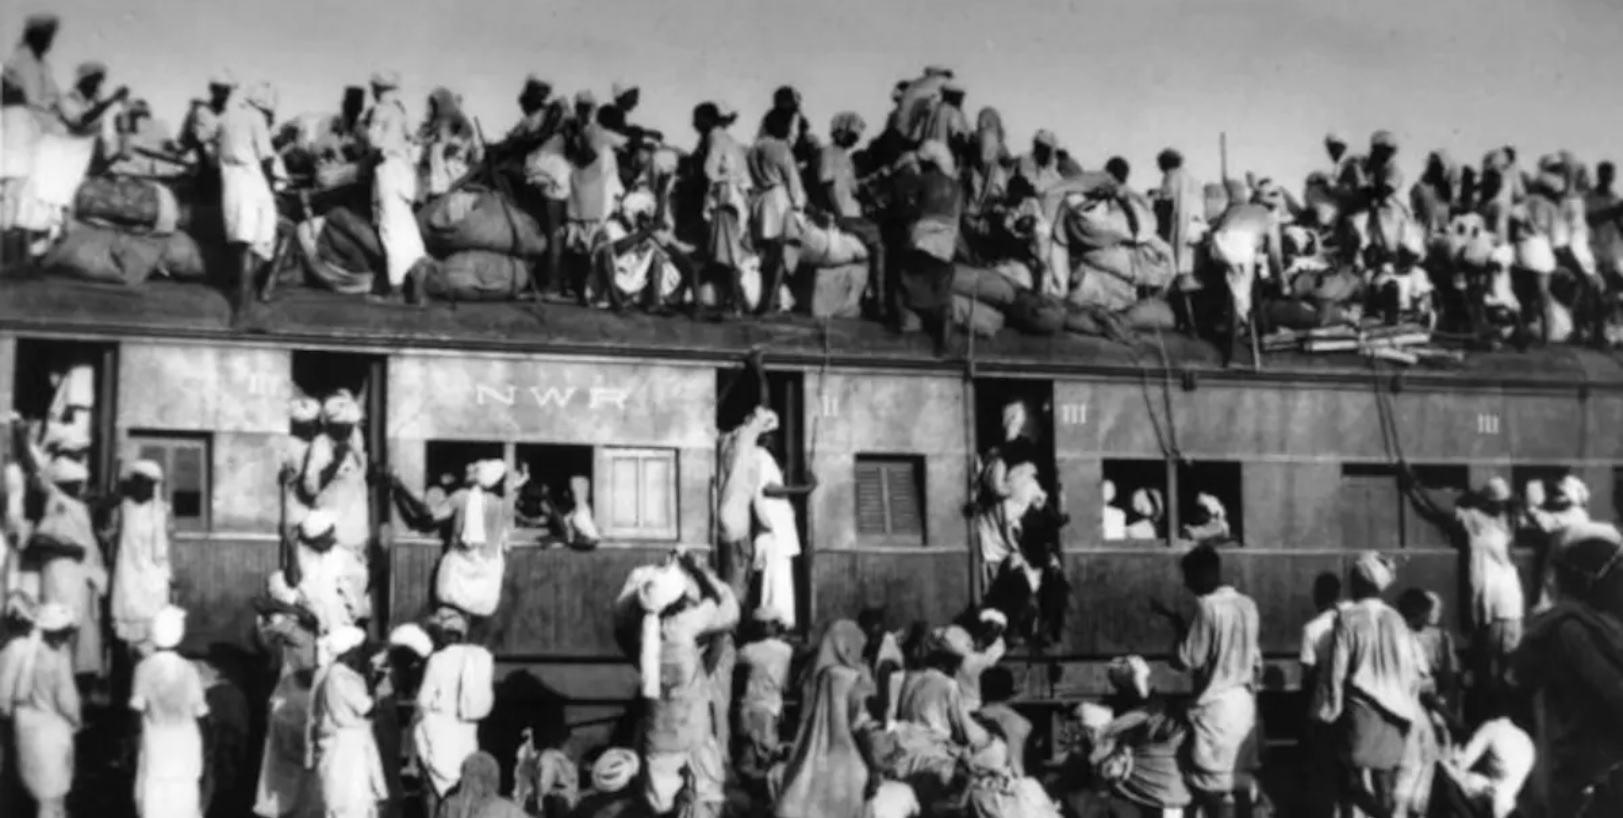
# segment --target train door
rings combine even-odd
[[[996,448],[1011,466],[1026,462],[1034,466],[1038,483],[1048,495],[1053,508],[1062,512],[1062,493],[1057,485],[1054,439],[1053,382],[1045,380],[987,378],[974,381],[976,469],[977,475],[987,464],[989,454]],[[984,560],[978,556],[971,561],[978,566],[971,583],[977,599],[985,594],[998,566],[983,564]],[[981,485],[978,478],[967,499],[972,503],[981,500]],[[975,542],[978,555],[988,553],[986,543]],[[1029,537],[1025,545],[1036,546]]]
[[[295,350],[292,354],[292,377],[296,394],[322,402],[341,390],[349,391],[363,410],[360,427],[369,472],[382,475],[388,468],[387,413],[387,361],[386,356],[314,350]],[[387,622],[389,577],[387,550],[393,539],[389,527],[389,488],[386,481],[371,478],[368,502],[372,536],[368,547],[372,577],[374,623],[381,625]]]
[[[807,473],[804,376],[798,371],[767,371],[763,376],[748,367],[718,370],[717,376],[716,423],[719,437],[738,427],[758,405],[766,405],[779,416],[779,430],[768,438],[768,449],[778,461],[787,482],[793,485],[804,484]],[[806,496],[800,495],[793,499],[802,548],[801,557],[795,561],[796,615],[798,623],[808,623],[811,617],[813,592],[810,565],[814,557]],[[723,575],[734,575],[742,566],[729,565],[722,555]],[[712,504],[712,518],[719,502],[720,476],[719,461],[715,491],[717,502]],[[751,599],[740,600],[750,611]],[[752,597],[756,590],[748,589]]]
[[[11,409],[31,424],[30,439],[50,456],[59,455],[80,461],[88,469],[87,491],[103,495],[117,490],[117,449],[116,444],[117,344],[108,343],[21,338],[17,341]]]

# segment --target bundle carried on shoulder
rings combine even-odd
[[[165,236],[139,235],[77,221],[70,225],[63,237],[42,260],[43,268],[92,280],[138,285],[156,274],[178,280],[202,280],[205,276],[204,262],[198,244],[187,233],[177,232]]]
[[[430,252],[442,256],[460,251],[481,250],[524,258],[538,259],[546,255],[547,245],[545,234],[536,220],[497,192],[470,187],[440,197],[421,211],[418,217],[425,245]]]
[[[154,180],[119,177],[90,177],[80,185],[75,195],[74,210],[78,218],[89,223],[164,235],[176,231],[180,214],[176,195],[166,186]]]

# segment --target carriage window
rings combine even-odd
[[[454,492],[465,485],[469,465],[487,459],[505,459],[505,446],[502,442],[428,441],[425,450],[424,501],[431,507],[437,507]]]
[[[1349,463],[1342,466],[1342,474],[1337,496],[1342,543],[1345,548],[1355,550],[1388,550],[1400,547],[1403,535],[1404,499],[1400,492],[1397,470],[1388,464]]]
[[[676,450],[672,449],[650,449],[605,447],[601,453],[603,467],[597,502],[590,506],[598,512],[603,534],[609,537],[648,540],[678,540],[679,536],[676,495],[678,490]],[[581,478],[574,479],[578,487]]]
[[[923,456],[899,455],[857,455],[855,467],[855,489],[856,529],[859,540],[868,544],[910,546],[921,546],[927,543],[924,518],[925,464]]]
[[[1186,539],[1243,541],[1243,466],[1240,462],[1197,461],[1181,464],[1178,471],[1179,517],[1182,537]]]
[[[1426,490],[1433,501],[1448,507],[1468,491],[1470,479],[1468,467],[1461,465],[1414,464],[1411,469],[1419,488]],[[1403,543],[1405,548],[1451,548],[1448,531],[1427,521],[1410,502],[1404,501],[1402,505]]]
[[[1101,497],[1103,526],[1102,539],[1106,541],[1131,541],[1151,542],[1164,541],[1166,534],[1167,463],[1160,459],[1107,459],[1102,461]]]
[[[380,356],[310,350],[294,350],[292,354],[292,377],[298,393],[320,400],[340,390],[348,390],[364,407],[374,366],[381,360]]]
[[[121,465],[126,468],[137,459],[152,460],[162,469],[164,479],[160,486],[161,495],[169,507],[174,527],[179,530],[202,531],[208,528],[210,497],[210,456],[211,442],[208,435],[152,432],[130,432],[128,453]]]
[[[1529,493],[1541,493],[1547,499],[1555,492],[1560,482],[1572,473],[1572,469],[1563,465],[1540,464],[1531,464],[1513,467],[1509,476],[1511,491],[1524,501],[1529,499]]]
[[[111,417],[106,408],[113,386],[110,379],[116,377],[116,345],[22,338],[17,341],[12,409],[32,425],[30,439],[50,456],[64,454],[84,460],[90,466],[92,487],[102,483],[109,454],[101,442],[112,439]]]

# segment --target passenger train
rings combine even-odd
[[[1500,474],[1517,486],[1571,471],[1589,484],[1595,516],[1612,519],[1623,454],[1623,370],[1611,355],[1572,348],[1477,354],[1453,369],[1400,369],[1359,358],[1273,353],[1262,370],[1221,367],[1214,349],[1180,336],[1148,337],[1135,348],[1087,338],[962,340],[942,359],[922,336],[897,336],[869,323],[799,319],[713,323],[528,304],[439,305],[423,310],[292,291],[235,327],[225,298],[207,287],[153,283],[138,289],[10,276],[0,280],[0,401],[34,417],[50,399],[50,371],[78,361],[95,369],[93,478],[109,492],[122,462],[149,456],[163,462],[176,525],[177,601],[189,610],[192,646],[251,639],[254,597],[278,563],[278,471],[291,398],[349,388],[363,399],[368,455],[419,489],[474,457],[499,456],[555,486],[588,475],[602,540],[594,550],[540,547],[538,532],[518,531],[489,643],[503,665],[525,667],[569,705],[572,720],[610,717],[634,697],[634,670],[616,649],[608,610],[629,571],[679,546],[707,550],[713,543],[717,437],[742,419],[760,397],[742,364],[752,348],[765,354],[771,403],[782,418],[780,458],[792,483],[814,473],[820,485],[801,505],[805,552],[798,565],[801,628],[884,603],[893,626],[950,620],[981,592],[966,509],[980,453],[997,439],[1002,403],[1017,395],[1039,409],[1048,474],[1071,521],[1063,535],[1063,564],[1074,589],[1061,642],[1010,656],[1028,702],[1059,702],[1101,692],[1107,659],[1131,651],[1158,661],[1158,680],[1179,684],[1164,666],[1174,637],[1149,600],[1180,601],[1179,541],[1105,541],[1101,516],[1103,480],[1114,482],[1123,507],[1138,487],[1161,488],[1174,533],[1202,491],[1222,500],[1239,543],[1224,552],[1230,581],[1259,603],[1269,690],[1295,688],[1301,626],[1312,616],[1311,587],[1316,573],[1345,570],[1353,553],[1374,547],[1400,556],[1395,594],[1416,585],[1440,592],[1455,622],[1460,562],[1443,532],[1421,520],[1399,493],[1394,464],[1405,459],[1432,488],[1462,490]],[[403,527],[380,482],[373,502],[378,626],[424,613],[441,544]]]

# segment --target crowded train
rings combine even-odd
[[[638,91],[616,85],[606,106],[527,80],[512,134],[488,146],[442,89],[421,129],[408,124],[390,71],[346,92],[341,114],[277,121],[275,90],[217,75],[173,139],[95,63],[58,95],[47,57],[59,22],[36,16],[4,75],[6,265],[0,273],[0,400],[4,423],[4,648],[0,650],[0,814],[183,816],[893,816],[1300,815],[1616,815],[1623,714],[1612,705],[1623,654],[1616,572],[1623,540],[1610,524],[1623,448],[1604,432],[1623,420],[1623,371],[1606,347],[1617,213],[1607,165],[1592,188],[1575,157],[1553,157],[1525,176],[1508,148],[1464,170],[1438,155],[1405,201],[1388,133],[1364,156],[1328,138],[1333,171],[1313,175],[1300,199],[1266,178],[1200,186],[1168,150],[1159,193],[1135,192],[1124,161],[1086,173],[1046,130],[1016,159],[990,108],[971,126],[950,69],[898,84],[892,121],[862,150],[862,119],[840,113],[823,145],[787,88],[746,148],[724,103],[697,106],[691,155],[631,122]],[[1254,368],[1229,367],[1245,338]]]

